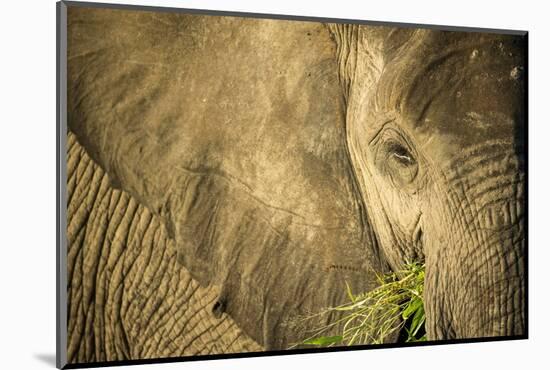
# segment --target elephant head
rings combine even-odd
[[[406,261],[426,260],[425,298],[428,338],[445,339],[519,335],[525,332],[524,252],[525,247],[524,230],[525,181],[524,166],[524,39],[518,36],[376,27],[334,26],[334,34],[354,35],[344,40],[346,47],[340,47],[339,60],[354,59],[344,67],[348,95],[347,138],[360,189],[381,248],[392,268],[399,268]]]
[[[522,120],[522,49],[517,37],[431,31],[412,31],[366,26],[325,25],[318,23],[98,9],[69,8],[68,19],[68,126],[92,158],[107,172],[112,185],[129,193],[161,220],[178,249],[178,259],[201,284],[216,292],[218,298],[211,309],[216,315],[229,314],[247,334],[268,349],[281,349],[304,338],[303,329],[289,324],[295,317],[344,302],[346,282],[357,292],[375,288],[375,273],[399,268],[408,260],[427,261],[426,292],[429,338],[438,339],[523,333],[523,213]]]

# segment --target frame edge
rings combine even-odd
[[[67,282],[66,257],[67,252],[66,231],[66,156],[65,149],[66,145],[67,107],[66,75],[67,57],[67,4],[60,0],[56,5],[56,106],[56,201],[57,205],[56,220],[56,307],[56,368],[63,369],[67,363],[67,294],[66,290]]]

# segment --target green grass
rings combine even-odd
[[[423,293],[425,268],[423,264],[409,263],[400,271],[384,275],[377,275],[379,286],[370,292],[354,295],[348,285],[346,285],[349,302],[336,307],[331,307],[305,318],[306,320],[336,317],[338,318],[305,334],[306,338],[300,343],[293,345],[331,346],[335,345],[374,344],[383,343],[385,339],[392,335],[399,335],[399,340],[406,342],[425,341],[425,315],[423,301]],[[343,326],[339,335],[326,335],[339,326]]]

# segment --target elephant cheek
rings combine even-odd
[[[523,205],[523,198],[512,201],[497,202],[483,207],[483,212],[469,218],[463,213],[458,215],[453,219],[465,221],[451,223],[439,236],[427,242],[426,249],[426,265],[425,300],[428,338],[432,340],[521,335],[525,334],[525,282],[525,262],[524,257],[525,247]]]

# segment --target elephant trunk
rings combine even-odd
[[[460,171],[447,172],[446,189],[452,189],[432,208],[441,211],[434,215],[440,222],[433,222],[432,230],[426,230],[426,234],[436,236],[425,240],[426,264],[426,276],[425,295],[428,336],[432,339],[446,339],[521,335],[525,333],[525,312],[524,308],[525,288],[524,188],[523,174],[517,165],[517,161],[509,156],[494,160],[489,164],[479,166],[481,155],[478,159],[472,158],[467,165],[462,165]]]

